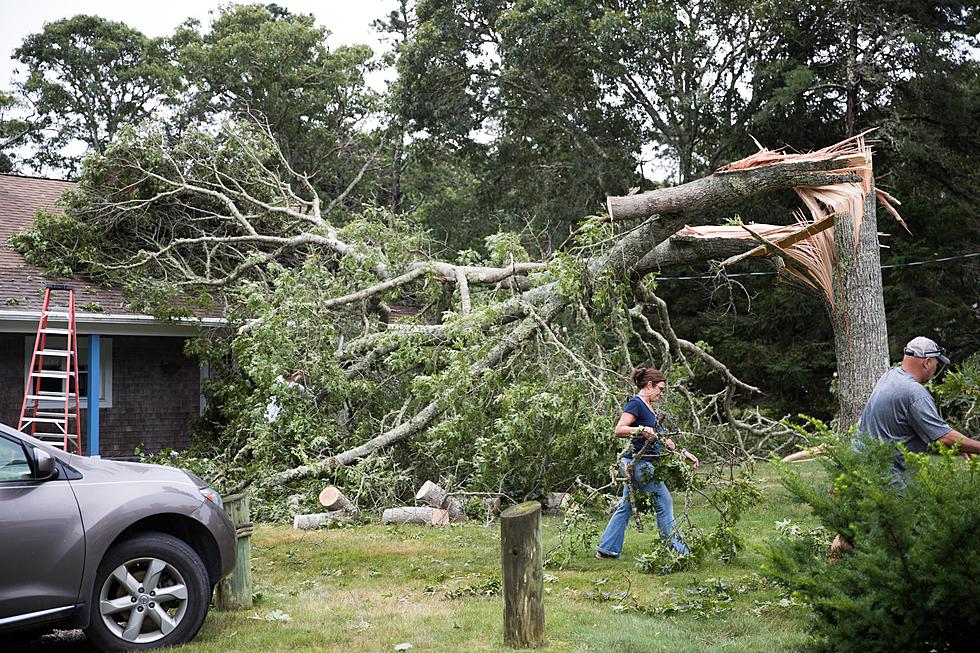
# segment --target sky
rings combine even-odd
[[[238,4],[215,0],[167,0],[163,2],[151,2],[134,0],[0,0],[0,88],[8,88],[17,63],[11,60],[13,52],[27,35],[41,31],[45,23],[80,14],[93,14],[112,20],[121,21],[151,37],[168,35],[187,18],[197,18],[204,26],[210,23],[209,13],[226,4]],[[377,53],[387,48],[370,26],[372,21],[385,16],[397,6],[395,0],[275,0],[277,4],[295,13],[312,13],[319,24],[325,26],[331,33],[327,43],[331,48],[348,44],[367,44]],[[379,90],[384,86],[385,74],[379,74],[368,81]]]

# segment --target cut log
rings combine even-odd
[[[294,529],[307,530],[313,530],[337,521],[344,521],[349,517],[348,513],[344,511],[333,511],[333,512],[306,514],[299,514],[294,516],[293,525]]]
[[[337,511],[341,510],[351,512],[356,512],[356,506],[346,498],[342,492],[336,486],[327,486],[319,493],[319,502],[330,511]]]
[[[434,508],[442,508],[447,496],[446,492],[438,485],[430,481],[426,481],[419,489],[415,497],[417,501],[423,501],[428,505]]]
[[[427,506],[423,507],[413,507],[406,506],[385,509],[382,516],[382,523],[387,525],[390,524],[412,524],[435,525],[443,525],[449,523],[449,518],[448,511]]]
[[[485,510],[495,515],[501,514],[502,501],[501,497],[486,497],[481,500]]]
[[[549,512],[558,512],[567,508],[572,498],[570,493],[551,492],[546,495],[545,500],[545,509]]]
[[[449,511],[442,509],[433,509],[432,516],[429,523],[433,526],[438,527],[448,526],[451,520]]]
[[[444,507],[448,514],[450,521],[454,523],[465,521],[466,517],[463,500],[457,497],[451,497],[451,496],[446,499]]]

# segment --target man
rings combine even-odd
[[[909,341],[904,350],[902,365],[887,371],[877,382],[860,418],[855,445],[860,447],[860,438],[871,436],[885,441],[903,444],[909,452],[923,452],[931,442],[938,441],[949,446],[958,445],[961,452],[968,454],[980,453],[980,443],[954,430],[940,417],[933,398],[923,385],[930,380],[949,362],[944,349],[928,337],[918,336]],[[897,454],[895,461],[895,484],[904,487],[905,461],[903,455]]]

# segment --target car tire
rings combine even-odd
[[[144,650],[177,645],[190,641],[198,632],[204,621],[210,604],[211,588],[207,571],[199,555],[184,541],[164,533],[143,533],[116,544],[109,549],[99,566],[91,596],[89,625],[85,632],[91,643],[105,651],[121,651]]]

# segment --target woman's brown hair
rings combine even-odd
[[[656,368],[650,367],[638,367],[633,372],[630,377],[638,389],[644,388],[648,383],[653,382],[655,385],[661,382],[666,382],[666,378],[664,374]]]

